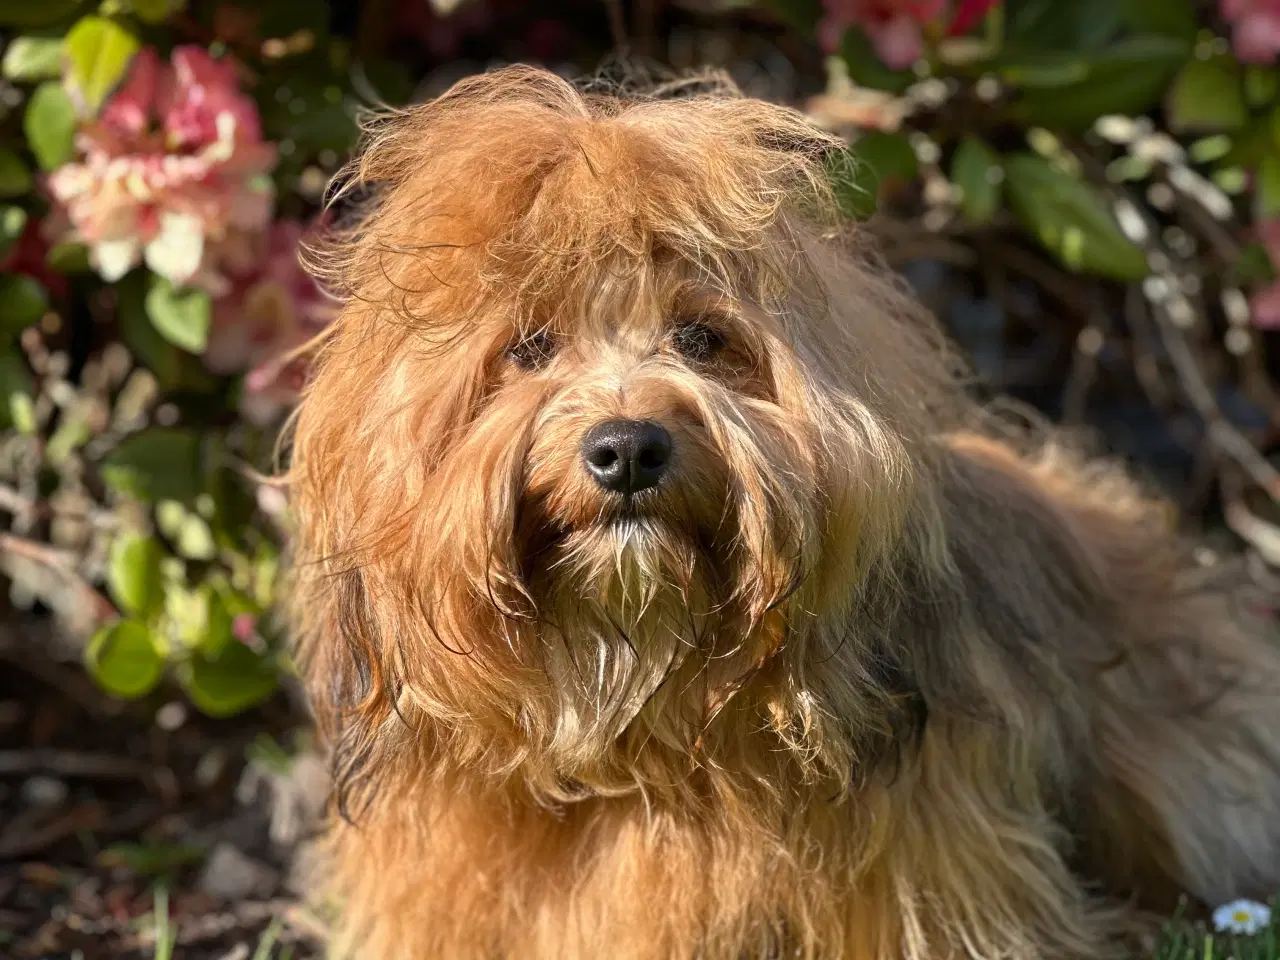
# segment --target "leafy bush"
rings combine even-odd
[[[281,493],[256,478],[270,469],[275,435],[307,371],[294,352],[331,322],[335,306],[298,265],[298,248],[326,223],[320,209],[326,182],[354,147],[360,104],[406,102],[423,59],[389,56],[391,24],[407,22],[394,3],[372,3],[358,24],[347,24],[344,6],[294,0],[192,4],[177,0],[9,0],[0,9],[6,39],[0,61],[0,510],[9,519],[0,554],[16,605],[48,607],[81,642],[89,670],[102,686],[123,698],[143,698],[169,677],[206,713],[229,716],[270,696],[287,664],[270,618],[287,519]],[[804,105],[816,118],[849,134],[849,152],[831,160],[831,174],[848,215],[885,221],[910,209],[936,235],[1014,233],[1107,292],[1140,282],[1174,365],[1189,331],[1199,323],[1228,364],[1260,356],[1259,330],[1280,326],[1280,296],[1271,259],[1280,255],[1280,19],[1272,4],[1225,0],[1218,10],[1183,0],[769,0],[754,4],[724,0],[697,15],[782,29],[814,65],[826,53],[827,90]],[[436,59],[447,59],[502,3],[415,0]],[[1254,479],[1272,477],[1257,452],[1230,429],[1213,435]],[[1209,259],[1170,230],[1194,221],[1215,248]],[[1223,419],[1212,395],[1192,401],[1210,426]],[[525,24],[543,40],[560,27],[546,18]],[[1251,381],[1269,399],[1269,381]]]

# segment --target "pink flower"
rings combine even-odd
[[[194,284],[219,294],[227,285],[219,270],[221,263],[270,221],[275,195],[268,174],[277,160],[274,145],[264,143],[255,104],[239,91],[233,66],[215,61],[199,47],[185,46],[174,49],[170,64],[162,64],[153,49],[145,48],[135,56],[125,85],[107,102],[97,120],[86,124],[77,136],[82,159],[60,167],[49,177],[49,188],[71,228],[72,237],[88,244],[95,269],[107,281],[115,281],[141,262],[177,284]]]
[[[892,69],[906,69],[913,65],[923,53],[923,28],[942,20],[949,9],[949,0],[824,0],[826,13],[818,28],[820,42],[829,52],[837,49],[845,30],[853,25],[862,29],[871,41],[879,58]],[[954,14],[946,24],[947,31],[954,34],[967,32],[998,0],[959,0]]]
[[[1235,53],[1243,61],[1258,63],[1273,63],[1280,52],[1280,0],[1220,0],[1221,15],[1232,24],[1232,36]]]
[[[217,141],[220,136],[220,124],[230,122],[234,124],[237,138],[252,143],[262,143],[261,126],[255,103],[239,91],[236,71],[233,63],[214,61],[201,47],[183,46],[173,50],[171,59],[176,83],[171,88],[159,90],[158,107],[169,142],[177,146],[196,147]]]
[[[336,305],[299,262],[299,252],[309,233],[323,229],[323,222],[307,227],[293,220],[281,220],[260,238],[249,256],[228,271],[231,288],[215,302],[208,346],[203,358],[208,369],[225,376],[245,372],[242,412],[255,423],[268,423],[296,399],[306,374],[306,367],[290,354],[321,332],[336,315]]]
[[[254,614],[243,613],[235,616],[232,621],[232,634],[239,642],[247,644],[251,643],[257,635],[257,618]]]

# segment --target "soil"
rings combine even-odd
[[[323,765],[305,742],[306,719],[281,696],[264,709],[226,721],[201,717],[177,695],[126,705],[97,690],[78,661],[57,655],[60,646],[41,622],[18,622],[0,631],[0,955],[16,958],[148,958],[165,955],[157,946],[157,904],[162,935],[166,916],[174,960],[248,960],[252,957],[319,958],[324,924],[302,904],[291,868],[326,797]]]

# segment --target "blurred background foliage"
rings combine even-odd
[[[866,230],[973,359],[979,390],[1015,416],[1073,427],[1165,489],[1203,540],[1199,576],[1229,580],[1259,615],[1274,617],[1280,595],[1278,335],[1280,320],[1280,0],[329,0],[0,0],[0,726],[0,953],[48,957],[123,942],[143,956],[168,956],[179,925],[196,956],[250,955],[235,930],[262,933],[254,956],[270,956],[277,935],[294,945],[323,939],[312,919],[245,899],[282,897],[294,845],[324,799],[323,765],[304,738],[281,745],[306,720],[272,611],[289,520],[286,498],[268,482],[276,436],[308,371],[294,352],[333,320],[336,306],[299,266],[298,249],[326,226],[325,185],[355,148],[361,111],[429,99],[460,77],[508,61],[538,62],[569,76],[616,71],[620,60],[661,69],[723,68],[748,94],[791,104],[848,140],[829,165],[843,211]],[[1174,929],[1160,956],[1276,956],[1276,927],[1249,944]],[[269,823],[244,812],[260,792],[273,798]],[[199,881],[168,898],[166,884],[199,868]]]
[[[1267,604],[1280,537],[1274,518],[1280,478],[1271,460],[1280,414],[1271,341],[1280,325],[1280,69],[1280,5],[1270,0],[709,0],[610,2],[595,0],[373,0],[359,4],[263,0],[0,0],[0,429],[0,557],[6,618],[53,618],[64,655],[82,658],[96,682],[118,698],[142,699],[175,682],[202,713],[229,717],[270,697],[290,668],[270,616],[288,517],[283,496],[260,478],[271,471],[274,438],[307,371],[291,352],[331,322],[335,306],[298,266],[298,246],[325,226],[324,187],[356,145],[360,110],[429,98],[460,76],[504,61],[536,61],[573,76],[621,56],[678,70],[713,65],[729,71],[747,93],[790,103],[848,137],[849,150],[830,164],[843,209],[880,237],[886,258],[908,277],[973,357],[983,384],[1054,420],[1094,428],[1106,449],[1132,459],[1179,497],[1193,523],[1222,533],[1222,563],[1247,572]]]

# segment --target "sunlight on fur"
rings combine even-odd
[[[342,190],[369,194],[350,223],[313,260],[345,305],[316,351],[316,370],[294,422],[288,482],[297,518],[290,615],[318,722],[330,745],[338,804],[318,885],[343,903],[336,955],[383,958],[1068,958],[1108,956],[1182,891],[1215,903],[1280,887],[1280,710],[1276,656],[1223,598],[1196,589],[1165,509],[1113,468],[1085,462],[1055,444],[1013,446],[982,426],[939,328],[840,220],[828,192],[825,161],[842,144],[795,113],[706,81],[643,94],[588,93],[538,69],[510,68],[464,80],[436,101],[376,119]]]

